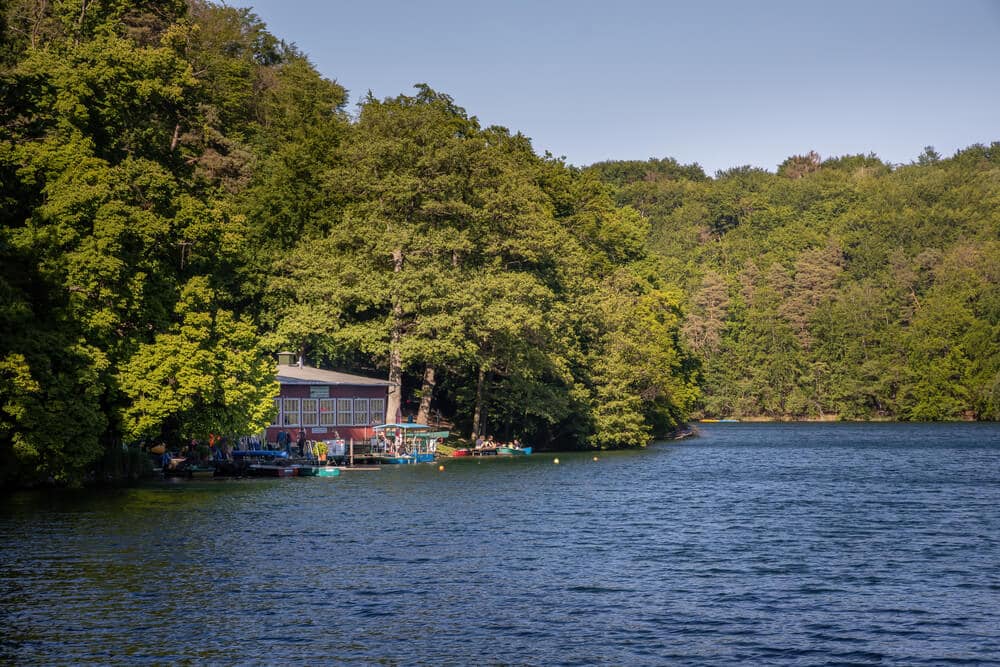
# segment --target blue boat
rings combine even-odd
[[[504,456],[517,456],[530,455],[534,449],[530,446],[524,447],[515,447],[502,445],[497,448],[497,455]]]
[[[431,432],[429,426],[425,424],[409,423],[388,423],[373,427],[375,432],[395,432],[394,452],[388,452],[374,455],[375,460],[383,464],[404,464],[427,463],[434,461],[436,454],[435,450],[437,439],[447,437],[447,431]]]
[[[419,453],[414,455],[404,455],[394,456],[376,457],[381,463],[388,464],[400,464],[423,463],[431,462],[435,461],[433,453]]]

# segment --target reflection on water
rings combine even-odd
[[[704,426],[702,437],[631,453],[559,454],[560,466],[545,454],[507,459],[448,461],[444,473],[435,466],[408,466],[331,478],[176,482],[108,492],[26,493],[6,499],[0,517],[0,618],[4,619],[0,661],[23,663],[302,663],[466,664],[853,663],[940,664],[952,661],[1000,662],[1000,427],[993,425],[721,425]]]

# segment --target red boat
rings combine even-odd
[[[471,450],[467,448],[461,448],[453,451],[451,455],[453,457],[460,457],[471,456],[472,454]]]

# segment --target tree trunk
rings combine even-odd
[[[476,397],[473,419],[472,433],[478,435],[482,435],[483,417],[483,408],[485,388],[485,379],[486,375],[485,368],[480,365],[477,382]]]
[[[401,421],[402,417],[401,409],[402,387],[402,360],[400,348],[402,337],[402,306],[398,297],[394,297],[392,322],[390,334],[389,365],[389,374],[388,379],[391,384],[389,388],[386,416],[386,421]],[[402,249],[393,250],[394,270],[395,274],[401,272],[403,263]]]
[[[420,402],[416,422],[423,424],[429,424],[430,410],[435,383],[435,367],[429,363],[425,369],[422,385]]]
[[[170,153],[174,152],[179,142],[181,125],[178,121],[175,126],[170,145]]]

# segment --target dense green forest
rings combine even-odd
[[[128,443],[254,432],[270,419],[275,351],[293,348],[313,365],[387,377],[401,384],[405,411],[443,413],[462,432],[489,432],[551,447],[640,447],[693,415],[929,419],[1000,417],[1000,145],[971,147],[946,160],[928,149],[910,166],[887,165],[874,156],[792,156],[773,173],[742,167],[708,178],[700,167],[664,160],[604,163],[581,169],[534,151],[528,138],[501,127],[484,127],[447,95],[420,84],[409,94],[348,104],[347,90],[320,75],[300,51],[271,34],[252,12],[199,0],[0,0],[0,485],[50,479],[68,484],[83,481]]]
[[[682,332],[686,348],[700,360],[698,416],[736,417],[940,420],[1000,418],[1000,142],[989,146],[975,145],[945,160],[928,146],[911,165],[890,165],[869,154],[822,160],[815,152],[788,158],[775,173],[748,167],[730,169],[707,179],[696,165],[682,166],[671,159],[597,164],[587,169],[615,187],[617,204],[632,206],[652,222],[649,252],[664,259],[670,279],[683,286],[685,315]]]

